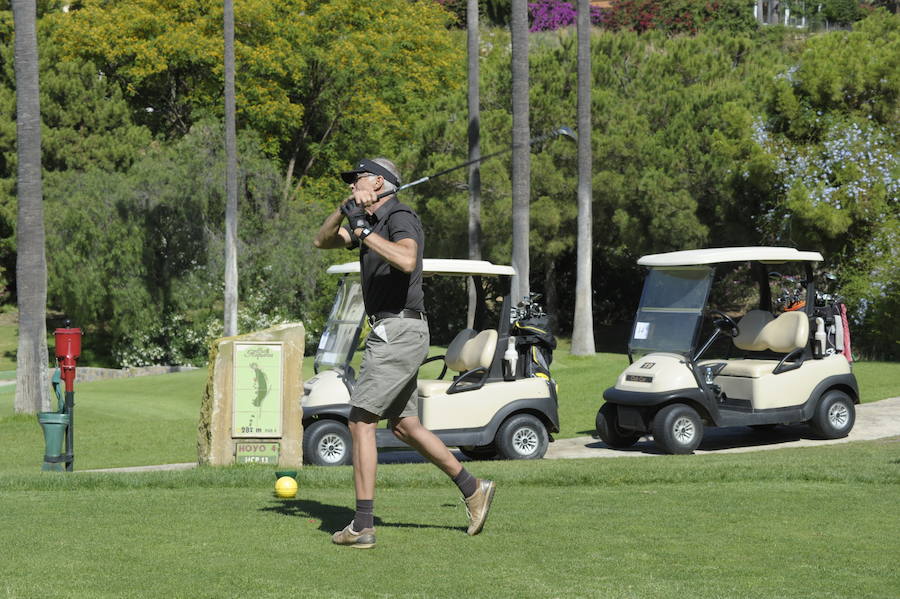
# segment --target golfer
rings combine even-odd
[[[395,191],[400,185],[399,173],[395,165],[385,158],[361,159],[353,170],[340,174],[353,193],[322,224],[313,244],[320,249],[359,247],[361,277],[365,309],[372,329],[367,339],[360,373],[350,401],[349,426],[353,442],[352,453],[356,499],[354,521],[331,537],[334,544],[370,549],[375,545],[374,504],[377,461],[376,428],[379,421],[388,418],[393,433],[452,478],[464,497],[469,517],[468,535],[481,533],[495,490],[494,481],[474,478],[452,454],[439,438],[420,423],[417,405],[417,372],[428,352],[429,338],[422,286],[422,265],[424,235],[418,215],[410,208],[398,201],[395,192],[378,199],[380,193]],[[345,216],[348,224],[341,226]]]

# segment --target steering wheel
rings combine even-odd
[[[728,315],[718,310],[707,310],[707,316],[716,316],[719,318],[713,318],[712,321],[715,327],[724,334],[734,337],[738,336],[739,332],[738,324]]]

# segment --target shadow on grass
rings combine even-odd
[[[330,534],[345,527],[354,518],[354,510],[347,507],[321,503],[313,500],[303,499],[280,499],[278,504],[260,509],[260,511],[277,513],[288,517],[309,518],[320,520],[319,529]],[[388,522],[376,516],[375,521],[376,527],[409,528],[457,530],[465,531],[467,527],[443,526],[416,523],[396,522]]]

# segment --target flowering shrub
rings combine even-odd
[[[511,6],[511,0],[479,0],[478,4],[479,8],[479,19],[482,24],[495,26],[504,27],[509,25]],[[467,23],[467,0],[434,0],[446,10],[453,15],[456,26],[465,28]]]
[[[540,1],[527,4],[532,24],[530,28],[531,32],[550,31],[575,24],[577,12],[574,3],[557,0],[538,0]],[[490,0],[486,2],[479,2],[480,12],[479,18],[484,22],[496,26],[505,26],[509,24],[511,5],[509,0]],[[467,0],[434,0],[453,15],[457,26],[466,27]],[[591,24],[600,26],[603,18],[602,9],[591,5]]]
[[[137,330],[118,341],[112,352],[115,362],[122,368],[160,365],[198,365],[204,363],[207,355],[206,338],[202,331],[180,314],[172,314],[162,322],[148,326],[142,330]]]
[[[210,343],[223,336],[223,318],[221,313],[213,314],[194,322],[183,314],[175,313],[167,316],[160,322],[146,326],[119,340],[112,352],[115,362],[122,368],[161,365],[201,365],[206,362]],[[272,299],[264,285],[250,290],[240,297],[238,312],[238,332],[244,333],[260,330],[291,320],[281,310],[267,308]]]
[[[528,7],[532,21],[530,31],[534,32],[555,30],[575,24],[577,12],[572,3],[558,0],[541,0],[535,3],[529,3]],[[603,12],[599,7],[591,6],[590,11],[590,20],[593,25],[601,25],[603,20]]]
[[[630,30],[640,33],[653,29],[663,31],[668,34],[695,34],[702,30],[711,29],[722,29],[734,32],[748,31],[756,28],[756,23],[752,15],[752,10],[748,4],[740,0],[614,0],[604,19],[604,26],[613,30]]]
[[[762,232],[772,238],[796,240],[822,250],[831,262],[841,255],[842,261],[840,294],[848,301],[854,332],[862,332],[857,349],[867,354],[896,360],[897,354],[895,318],[888,317],[897,306],[897,290],[900,285],[900,170],[900,141],[891,131],[871,120],[847,122],[818,110],[813,125],[824,130],[819,143],[796,143],[771,133],[758,120],[754,126],[754,140],[774,156],[774,171],[780,186],[778,192],[784,199],[771,207],[760,219]]]

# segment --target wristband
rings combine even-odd
[[[371,229],[367,227],[362,227],[361,233],[357,234],[356,234],[359,240],[362,241],[372,233]]]

